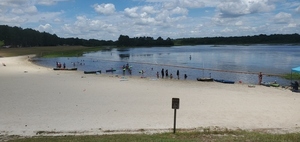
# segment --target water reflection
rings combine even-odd
[[[291,46],[279,45],[275,46],[267,45],[256,45],[254,46],[191,46],[169,47],[138,48],[120,49],[113,49],[85,54],[81,57],[65,58],[54,58],[48,59],[41,58],[37,63],[45,66],[54,67],[56,61],[64,63],[64,62],[69,66],[72,62],[79,63],[77,64],[79,70],[104,70],[112,68],[117,68],[116,74],[122,74],[122,65],[129,63],[132,67],[132,75],[140,76],[139,71],[144,70],[145,72],[144,76],[149,77],[156,77],[156,72],[164,68],[169,70],[169,75],[171,72],[174,76],[179,68],[181,75],[187,74],[188,78],[186,79],[194,80],[198,77],[207,77],[211,74],[212,78],[239,81],[256,84],[257,82],[257,74],[252,74],[255,73],[262,72],[265,74],[281,74],[290,73],[292,67],[299,66],[299,63],[295,62],[300,60],[300,46]],[[289,81],[276,77],[269,76],[265,76],[263,81],[272,81],[276,80],[287,85]]]

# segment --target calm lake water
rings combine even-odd
[[[300,66],[300,46],[278,45],[257,45],[243,46],[227,45],[221,46],[202,45],[198,46],[185,46],[163,47],[141,48],[130,48],[123,50],[114,49],[84,54],[82,57],[78,57],[42,58],[36,59],[36,64],[48,67],[55,67],[57,62],[65,63],[68,68],[73,67],[73,62],[79,71],[85,71],[102,70],[102,73],[109,69],[113,68],[117,70],[113,74],[123,75],[122,66],[128,63],[132,68],[132,75],[137,76],[142,76],[138,71],[145,70],[144,76],[147,77],[156,78],[156,72],[160,72],[162,68],[167,69],[176,78],[176,71],[180,70],[180,79],[183,79],[183,75],[187,74],[189,80],[195,80],[199,77],[210,77],[217,79],[222,79],[236,81],[236,82],[241,81],[245,83],[257,84],[258,80],[257,72],[261,72],[264,74],[285,74],[291,72],[291,68]],[[263,82],[276,81],[282,85],[289,85],[291,80],[286,80],[276,76],[271,76],[263,75]],[[130,76],[127,71],[124,76]]]

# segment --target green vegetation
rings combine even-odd
[[[92,52],[101,50],[105,48],[106,47],[93,47],[75,46],[52,46],[54,47],[48,46],[50,47],[38,47],[20,48],[0,48],[0,57],[3,56],[3,57],[16,56],[27,55],[32,54],[36,54],[37,56],[50,57],[64,57],[77,56],[81,55],[86,52]]]
[[[175,134],[171,133],[149,134],[115,134],[111,135],[83,136],[40,136],[28,138],[16,138],[15,140],[11,140],[11,142],[41,142],[39,141],[48,142],[79,142],[83,141],[88,142],[104,141],[109,142],[141,142],[139,141],[146,142],[152,142],[156,141],[169,142],[179,142],[183,141],[188,142],[204,141],[223,142],[230,142],[234,141],[239,142],[281,142],[283,141],[288,142],[292,142],[300,140],[300,133],[278,134],[274,134],[258,132],[250,132],[239,130],[233,131],[229,130],[223,131],[214,131],[207,129],[202,132],[180,132]]]
[[[120,47],[139,47],[144,46],[142,47],[149,46],[172,46],[174,45],[173,41],[169,38],[168,37],[165,41],[163,38],[159,37],[156,40],[152,37],[140,37],[130,38],[129,36],[125,35],[120,35],[118,39],[118,41],[116,41],[117,46]]]
[[[4,41],[0,41],[0,49],[3,45],[4,47]]]
[[[61,38],[54,34],[50,34],[45,32],[41,32],[31,29],[24,29],[17,27],[12,27],[5,25],[0,25],[0,41],[4,41],[4,45],[12,47],[33,47],[56,46],[83,46],[87,47],[108,46],[116,46],[120,48],[135,47],[142,47],[163,46],[167,46],[194,45],[233,45],[266,44],[300,44],[300,35],[296,33],[294,34],[277,34],[267,35],[263,34],[251,36],[246,36],[220,37],[198,37],[171,39],[172,38],[163,39],[161,36],[156,39],[152,37],[135,37],[131,38],[126,35],[120,35],[117,41],[108,40],[88,39],[81,39],[72,37],[70,38]]]
[[[235,45],[240,44],[238,45],[258,44],[299,44],[300,42],[300,35],[296,33],[294,34],[277,34],[267,35],[263,34],[251,36],[242,36],[236,37],[238,36],[230,37],[214,37],[194,38],[183,38],[177,39],[174,41],[175,45]]]
[[[292,80],[290,79],[295,80],[300,80],[300,73],[295,73],[293,72],[292,74],[288,73],[290,74],[286,74],[282,77],[288,80]]]

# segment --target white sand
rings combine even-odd
[[[289,132],[299,131],[300,119],[300,93],[294,93],[289,90],[278,88],[259,86],[251,88],[246,84],[224,84],[212,82],[182,81],[166,79],[161,79],[157,80],[148,78],[143,79],[136,77],[127,77],[128,81],[120,81],[123,79],[116,77],[111,77],[107,74],[95,75],[94,74],[86,75],[79,71],[53,71],[52,69],[38,66],[29,62],[27,56],[18,57],[0,58],[0,134],[34,136],[38,131],[57,132],[61,134],[102,134],[110,131],[119,132],[134,132],[142,129],[155,132],[164,131],[172,131],[173,125],[173,115],[174,111],[171,107],[171,102],[172,98],[176,97],[180,98],[180,108],[177,112],[177,128],[188,129],[203,127],[217,127],[233,129],[274,129],[278,128],[283,129]],[[2,66],[3,62],[7,66]]]

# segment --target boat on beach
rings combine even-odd
[[[235,82],[234,81],[226,80],[218,79],[214,79],[215,82],[217,82],[229,84],[234,84]]]
[[[76,68],[53,68],[53,70],[59,70],[72,71],[76,71],[78,69]]]
[[[117,70],[114,69],[108,69],[110,70],[106,70],[106,72],[113,72]]]
[[[269,87],[279,87],[280,85],[278,83],[274,82],[262,82],[261,85]]]
[[[101,70],[97,70],[99,71],[84,71],[84,74],[95,74],[100,73],[101,75]]]
[[[198,81],[211,82],[215,79],[211,78],[197,78],[197,82]]]

